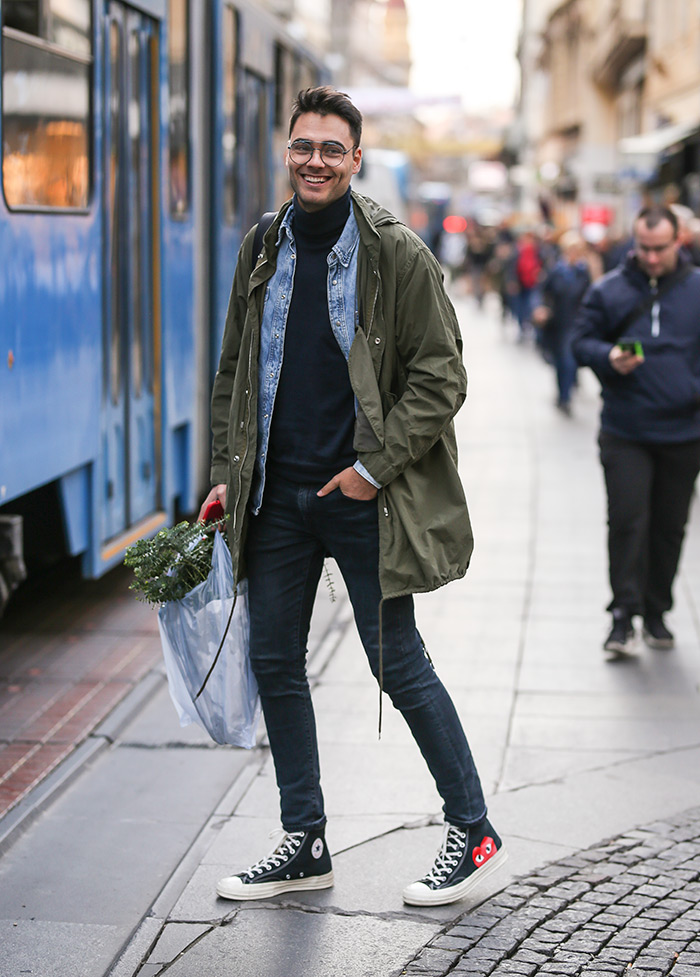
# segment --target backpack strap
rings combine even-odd
[[[265,212],[261,217],[256,227],[253,243],[253,266],[254,266],[262,250],[262,244],[264,236],[267,231],[272,224],[278,212]]]
[[[672,288],[686,279],[692,272],[694,266],[690,263],[683,266],[677,274],[670,275],[656,293],[648,295],[619,322],[612,334],[608,339],[614,343],[623,336],[629,326],[639,318],[648,312],[659,299]]]

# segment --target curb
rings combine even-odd
[[[20,836],[29,828],[37,818],[77,777],[93,759],[109,747],[142,707],[146,700],[152,696],[166,680],[160,665],[150,671],[131,689],[104,720],[55,768],[7,813],[0,821],[0,856],[6,853]]]

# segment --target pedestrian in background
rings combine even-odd
[[[204,505],[217,498],[225,505],[236,582],[247,574],[249,591],[251,662],[258,684],[280,795],[284,837],[270,855],[218,883],[219,896],[236,900],[258,899],[294,890],[329,888],[333,883],[313,707],[306,670],[307,640],[315,595],[326,554],[335,558],[346,583],[362,643],[377,681],[403,715],[442,795],[445,824],[440,851],[427,874],[404,889],[403,900],[414,905],[441,905],[459,900],[506,859],[501,840],[488,820],[480,781],[459,717],[427,654],[414,620],[413,593],[433,590],[465,574],[473,545],[468,513],[457,467],[453,418],[467,394],[459,327],[436,260],[422,241],[379,205],[351,191],[351,177],[360,170],[362,116],[346,95],[324,87],[300,92],[291,115],[286,163],[294,197],[279,210],[259,254],[253,254],[254,231],[247,234],[239,253],[212,400],[213,487]]]
[[[534,232],[527,230],[518,238],[513,256],[513,272],[511,276],[511,287],[514,293],[514,305],[519,328],[518,340],[522,342],[531,328],[531,319],[534,309],[539,303],[538,287],[542,276],[543,264],[538,241]]]
[[[700,249],[697,241],[698,221],[691,208],[672,202],[669,206],[677,218],[679,227],[678,232],[681,253],[687,256],[694,265],[700,265]]]
[[[487,230],[477,223],[474,223],[467,235],[467,264],[471,286],[471,292],[480,309],[483,305],[484,298],[488,285],[488,270],[494,251],[493,242]]]
[[[582,237],[576,231],[572,230],[564,233],[559,241],[560,257],[545,278],[542,288],[543,304],[533,311],[533,322],[543,332],[542,346],[555,369],[558,393],[556,403],[557,408],[567,416],[571,415],[571,394],[576,381],[577,363],[572,350],[574,320],[581,301],[591,282],[591,277],[586,260],[586,247]]]
[[[505,324],[511,316],[516,317],[516,290],[512,286],[514,275],[515,238],[504,220],[497,230],[493,256],[490,263],[489,270],[494,289],[499,296],[501,309],[501,321]]]
[[[592,367],[601,382],[603,401],[599,445],[608,498],[608,541],[612,626],[603,647],[613,658],[633,652],[635,647],[634,616],[643,616],[643,639],[652,648],[671,649],[675,639],[662,617],[672,606],[672,588],[678,566],[693,489],[700,465],[700,271],[680,252],[677,216],[667,207],[652,206],[642,210],[634,223],[634,250],[622,265],[601,278],[588,292],[577,319],[573,347],[578,363]]]

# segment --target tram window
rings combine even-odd
[[[245,226],[251,226],[264,210],[268,194],[270,147],[268,143],[268,105],[266,80],[252,72],[245,70],[242,76],[242,103],[243,109],[241,146],[244,157],[245,186],[246,190],[242,208]]]
[[[91,5],[90,0],[50,0],[46,3],[47,13],[46,21],[47,27],[46,39],[69,51],[84,55],[89,55],[91,48],[90,36],[91,28]]]
[[[3,0],[2,9],[2,17],[3,27],[8,27],[37,36],[40,34],[40,7],[37,0]]]
[[[3,0],[2,9],[3,26],[11,28],[41,38],[66,50],[87,57],[91,50],[91,0]]]
[[[275,127],[282,130],[286,133],[289,117],[291,113],[291,106],[296,93],[294,86],[294,67],[292,53],[282,45],[277,45],[275,53]]]
[[[69,56],[52,49],[51,45],[4,26],[2,80],[3,104],[3,188],[9,207],[87,208],[89,198],[90,62],[89,57]],[[6,24],[6,5],[3,3],[3,25]]]
[[[238,58],[238,23],[236,11],[225,5],[223,13],[223,118],[222,141],[223,179],[223,204],[224,220],[230,224],[235,222],[238,193],[236,161],[237,163],[237,119],[236,104],[238,87],[237,82]]]
[[[189,0],[169,0],[169,42],[169,157],[170,211],[173,216],[183,216],[189,211],[190,203],[189,77],[190,73],[189,30]]]
[[[286,167],[284,163],[288,138],[288,126],[292,103],[297,93],[295,86],[295,69],[293,52],[281,44],[277,44],[275,52],[275,73],[274,110],[275,122],[272,148],[274,205],[279,206],[289,195],[289,181]]]

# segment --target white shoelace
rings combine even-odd
[[[268,871],[278,868],[294,855],[301,845],[304,837],[304,832],[285,833],[283,829],[276,829],[270,834],[271,838],[281,835],[283,836],[272,851],[266,856],[250,867],[243,873],[250,878]]]
[[[458,864],[465,850],[467,839],[467,833],[449,824],[445,824],[441,846],[431,869],[422,881],[428,884],[432,883],[438,885],[442,884],[450,873]]]

